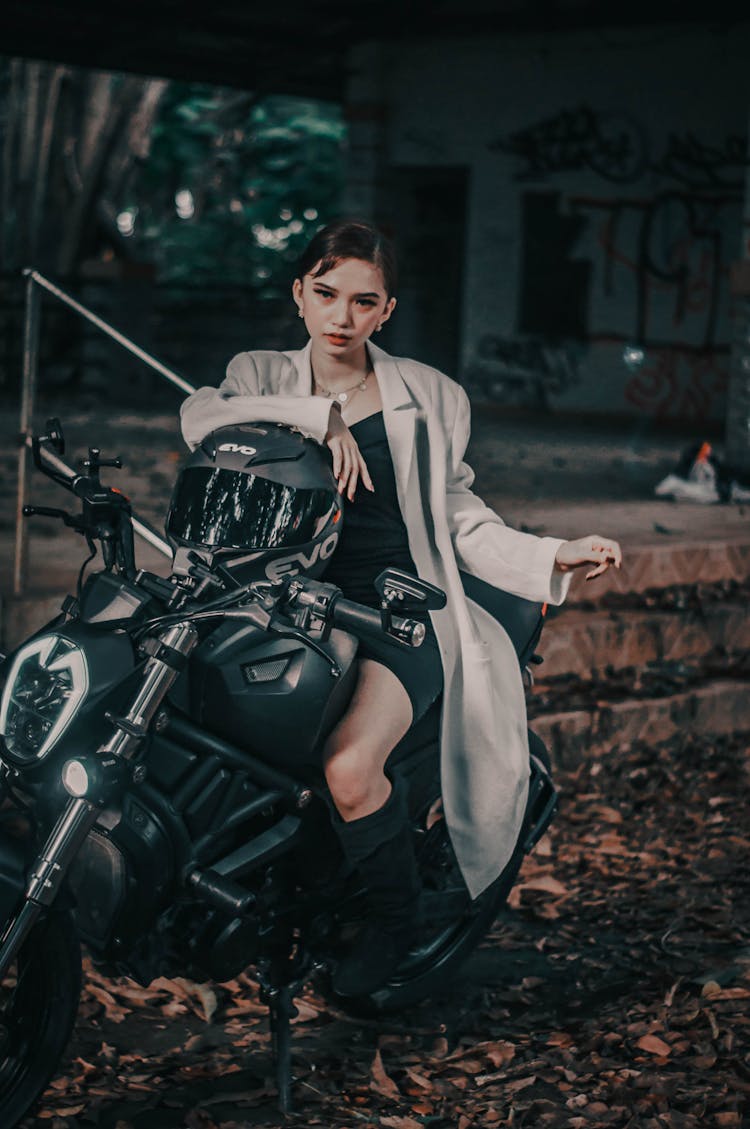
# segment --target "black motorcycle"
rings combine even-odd
[[[285,571],[274,580],[242,582],[218,557],[181,548],[169,579],[135,568],[130,504],[121,492],[100,483],[99,467],[120,465],[91,448],[82,473],[70,479],[46,464],[43,450],[65,451],[59,422],[49,421],[46,435],[33,440],[35,466],[81,499],[81,513],[27,506],[27,513],[58,517],[101,551],[104,566],[63,601],[61,614],[4,659],[0,726],[0,1125],[9,1129],[24,1117],[54,1074],[69,1040],[80,994],[82,941],[106,974],[130,976],[145,985],[158,976],[229,980],[252,964],[271,1012],[280,1108],[291,1108],[290,1020],[294,994],[313,975],[326,991],[326,971],[362,918],[365,902],[356,874],[347,871],[332,827],[316,750],[346,708],[355,681],[358,636],[385,632],[402,646],[417,647],[424,635],[423,614],[446,603],[441,590],[393,568],[378,577],[379,610],[350,602],[330,583]],[[424,888],[418,933],[408,956],[389,983],[371,995],[337,1001],[355,1013],[397,1010],[436,992],[482,937],[505,901],[522,861],[555,814],[556,798],[544,745],[531,734],[530,788],[526,818],[514,855],[495,883],[473,902],[465,889],[440,810],[437,702],[393,752],[388,768],[406,778],[417,858]],[[531,661],[542,623],[541,607],[492,591],[499,615],[514,642],[522,667]]]

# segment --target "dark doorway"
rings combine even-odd
[[[393,354],[412,357],[457,378],[460,355],[461,318],[468,176],[467,167],[400,167],[389,170],[388,195],[383,217],[396,240],[400,263],[398,307],[393,318],[376,341]]]

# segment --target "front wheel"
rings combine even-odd
[[[77,1012],[81,983],[80,947],[71,913],[54,911],[49,917],[35,925],[0,988],[0,1127],[11,1129],[28,1113],[51,1079],[66,1048]]]

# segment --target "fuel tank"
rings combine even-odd
[[[252,625],[223,624],[197,648],[190,660],[187,688],[183,677],[176,687],[175,704],[208,731],[290,771],[317,760],[316,750],[346,709],[355,684],[357,640],[345,631],[333,630],[326,642],[316,642],[326,655],[326,659],[302,640],[273,636]]]

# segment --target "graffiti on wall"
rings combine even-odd
[[[728,291],[729,266],[739,240],[745,171],[749,165],[747,140],[732,133],[711,144],[690,133],[670,133],[657,150],[644,127],[629,115],[599,113],[582,104],[492,142],[491,149],[513,154],[522,162],[517,180],[549,180],[562,173],[582,172],[590,189],[598,179],[616,187],[611,192],[567,194],[553,189],[529,188],[521,196],[520,276],[517,323],[522,340],[533,340],[539,357],[546,348],[581,359],[593,345],[614,345],[619,351],[625,403],[652,414],[704,418],[720,410],[726,393],[729,356]],[[499,399],[519,389],[490,376],[493,364],[501,377],[506,358],[484,359],[484,386]],[[537,372],[547,397],[558,391],[547,370],[537,365]],[[536,386],[529,376],[527,402],[533,402]],[[647,193],[631,187],[637,181],[646,181]],[[638,355],[643,360],[632,366],[626,358]]]
[[[716,188],[738,191],[742,189],[744,171],[750,164],[747,139],[737,134],[728,134],[716,143],[699,140],[690,130],[680,134],[671,132],[660,151],[652,154],[648,135],[635,118],[622,112],[602,113],[582,104],[490,142],[489,151],[510,153],[525,163],[516,175],[518,180],[542,179],[554,174],[587,170],[610,182],[622,184],[633,183],[649,172],[660,178],[676,180],[685,188],[705,189]]]
[[[711,415],[711,409],[718,399],[721,403],[726,396],[729,374],[729,362],[728,351],[718,354],[673,347],[649,351],[647,364],[632,375],[625,388],[625,400],[636,408],[658,418],[671,416],[705,422]]]
[[[649,199],[573,197],[567,202],[576,213],[590,217],[595,267],[593,303],[598,315],[587,339],[592,343],[637,341],[644,352],[645,366],[630,375],[623,390],[626,403],[659,416],[673,415],[685,418],[706,418],[723,399],[727,385],[729,345],[721,330],[720,316],[726,297],[731,247],[728,243],[738,220],[740,200],[737,196],[666,192]]]
[[[729,258],[728,236],[738,222],[740,198],[668,192],[649,198],[571,196],[566,203],[576,214],[589,217],[599,264],[599,289],[616,316],[618,311],[626,336],[652,346],[696,347],[709,351],[718,346],[718,322],[722,292],[727,283]],[[617,330],[602,328],[598,332],[617,338]],[[627,316],[623,320],[623,298],[626,302]]]
[[[682,135],[670,134],[663,153],[650,167],[653,172],[664,178],[677,181],[685,188],[698,190],[711,189],[724,189],[734,192],[742,191],[744,170],[750,165],[747,138],[732,134],[726,136],[719,144],[715,145],[698,140],[690,131]]]
[[[719,315],[728,275],[727,232],[732,230],[740,200],[731,197],[665,193],[650,199],[581,196],[564,199],[559,192],[525,194],[518,323],[519,337],[483,336],[467,375],[478,393],[500,402],[545,407],[581,381],[581,363],[591,345],[613,345],[624,355],[636,341],[643,360],[631,366],[624,387],[625,403],[652,414],[705,418],[726,393],[729,346],[721,337]]]
[[[543,339],[531,336],[508,338],[488,333],[480,339],[475,358],[466,375],[467,383],[472,390],[486,398],[507,404],[530,406],[545,410],[549,408],[550,395],[558,395],[573,386],[579,379],[578,352],[573,345],[554,345]]]
[[[602,115],[583,104],[576,108],[563,110],[559,113],[490,143],[490,150],[515,155],[525,163],[516,176],[520,180],[540,179],[554,173],[588,170],[616,183],[626,183],[638,179],[645,170],[648,160],[646,140],[637,125],[623,115]]]

